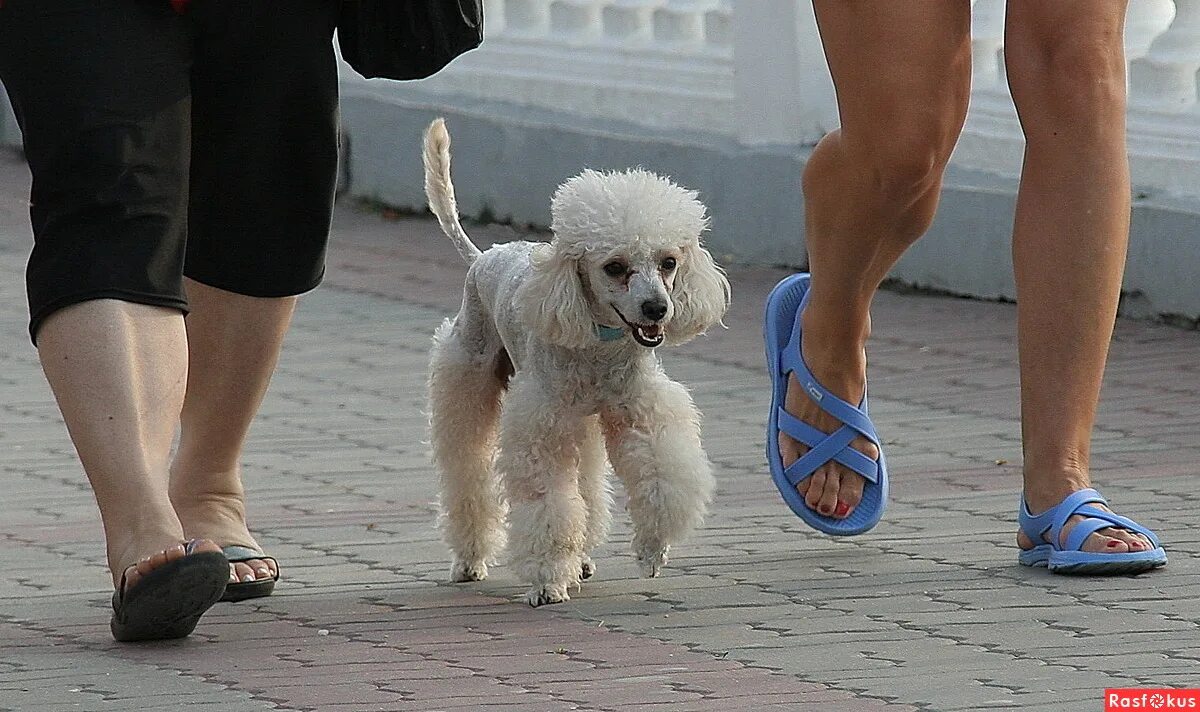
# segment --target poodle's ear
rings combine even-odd
[[[675,313],[667,328],[668,339],[676,344],[685,342],[704,332],[722,319],[730,304],[731,292],[730,285],[722,269],[716,265],[710,253],[694,241],[685,248],[679,272],[676,277],[672,297],[675,304]]]
[[[578,259],[561,253],[553,243],[536,246],[531,256],[531,272],[515,294],[518,312],[527,329],[546,341],[567,348],[576,349],[585,347],[595,340],[595,328],[578,272]]]

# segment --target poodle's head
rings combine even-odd
[[[708,224],[705,206],[697,200],[697,194],[643,169],[633,169],[620,172],[599,172],[590,169],[560,185],[552,199],[553,240],[538,248],[533,255],[533,271],[518,297],[528,325],[548,341],[570,348],[583,348],[602,340],[631,338],[644,347],[687,341],[720,321],[729,305],[730,285],[699,239]]]

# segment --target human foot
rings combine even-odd
[[[772,381],[771,407],[768,416],[767,458],[774,483],[793,512],[810,526],[832,535],[851,535],[865,532],[877,524],[886,508],[888,488],[887,471],[873,423],[868,416],[864,382],[866,368],[864,346],[870,326],[865,307],[855,319],[844,306],[824,311],[809,297],[810,276],[802,273],[783,279],[767,298],[764,330],[768,371]]]
[[[1155,535],[1137,522],[1113,513],[1099,492],[1090,488],[1083,488],[1070,493],[1054,504],[1042,507],[1047,497],[1024,494],[1018,514],[1019,530],[1018,534],[1019,562],[1028,566],[1047,566],[1052,572],[1074,574],[1114,574],[1139,573],[1165,564],[1167,558]]]
[[[1155,547],[1147,536],[1128,529],[1115,527],[1107,527],[1098,530],[1087,537],[1079,550],[1092,553],[1121,553],[1146,551]],[[1036,512],[1042,514],[1046,513],[1065,499],[1067,495],[1043,494],[1026,491],[1025,501],[1030,513]],[[1069,536],[1074,527],[1087,518],[1079,514],[1069,517],[1059,536],[1059,548],[1065,547]],[[1035,546],[1035,542],[1025,531],[1018,529],[1017,542],[1020,549],[1029,550]],[[1111,514],[1115,514],[1108,506],[1099,502],[1092,502],[1089,506]],[[1052,538],[1047,530],[1036,544],[1052,543]]]
[[[263,551],[247,528],[243,495],[239,493],[222,493],[187,491],[173,485],[179,480],[174,476],[171,500],[185,533],[192,537],[204,537],[219,543],[221,547],[237,547],[259,552]],[[278,578],[278,565],[272,557],[246,558],[245,552],[239,552],[230,557],[229,584],[236,584],[266,581],[273,581]]]
[[[866,373],[865,337],[846,338],[846,334],[865,333],[870,327],[860,329],[847,326],[843,317],[830,329],[830,320],[825,319],[810,305],[801,316],[803,328],[802,348],[804,360],[817,382],[846,402],[856,404],[861,402],[865,391]],[[841,464],[831,461],[824,464],[796,486],[808,507],[827,517],[845,520],[861,501],[866,481],[864,477]],[[789,379],[784,409],[801,421],[827,434],[836,431],[843,423],[822,409],[793,373]],[[778,440],[784,467],[789,466],[809,451],[809,447],[780,430]],[[878,460],[880,449],[865,437],[857,437],[849,445],[872,460]]]
[[[118,642],[127,642],[181,638],[190,634],[203,614],[220,599],[225,589],[226,559],[212,541],[193,540],[182,544],[172,545],[139,560],[123,569],[112,598],[111,633]]]

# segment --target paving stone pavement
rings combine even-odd
[[[1121,320],[1113,349],[1095,443],[1094,478],[1120,509],[1159,531],[1169,546],[1170,566],[1145,576],[1104,580],[1065,578],[1016,566],[1013,545],[1020,462],[1013,305],[884,293],[877,299],[871,367],[873,414],[886,438],[895,491],[887,517],[871,534],[838,541],[809,531],[782,505],[765,472],[763,451],[766,381],[760,365],[759,308],[781,270],[732,267],[735,303],[724,330],[662,355],[671,374],[689,385],[705,415],[705,440],[720,486],[706,528],[678,550],[662,579],[638,579],[619,502],[613,536],[597,558],[599,571],[568,604],[534,610],[518,602],[522,588],[503,565],[481,584],[447,585],[448,557],[435,528],[435,479],[426,455],[423,386],[429,335],[456,306],[464,268],[432,222],[417,218],[386,219],[345,204],[338,210],[327,284],[303,300],[270,393],[252,432],[244,463],[253,529],[282,564],[284,580],[269,600],[215,606],[189,640],[137,645],[115,645],[107,631],[108,582],[97,510],[26,335],[22,270],[29,243],[23,167],[10,155],[0,160],[0,650],[0,710],[564,710],[1096,710],[1105,686],[1200,687],[1200,529],[1195,527],[1200,446],[1200,333]],[[480,244],[514,237],[506,227],[471,228]]]

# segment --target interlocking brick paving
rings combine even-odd
[[[107,634],[108,582],[97,511],[26,335],[22,270],[29,243],[23,167],[9,156],[0,162],[0,618],[0,710],[558,710],[1098,710],[1104,686],[1200,686],[1198,497],[1194,494],[1200,451],[1200,334],[1129,321],[1119,323],[1096,437],[1095,478],[1118,507],[1159,531],[1169,546],[1171,565],[1147,576],[1106,580],[1062,578],[1016,566],[1013,546],[1020,459],[1013,305],[882,292],[875,305],[871,366],[873,413],[888,447],[895,494],[885,521],[870,534],[839,541],[808,531],[781,503],[765,473],[763,420],[768,397],[759,336],[761,303],[782,270],[732,267],[735,302],[723,330],[662,355],[671,374],[689,385],[705,414],[706,446],[717,468],[718,498],[705,529],[675,552],[663,578],[642,580],[628,552],[630,530],[619,501],[612,539],[597,556],[598,573],[564,605],[533,610],[518,602],[523,586],[501,565],[485,583],[447,585],[448,557],[435,528],[435,478],[427,457],[423,390],[429,335],[459,299],[464,266],[430,220],[388,220],[343,204],[338,212],[326,286],[305,297],[243,462],[253,528],[282,566],[284,579],[271,599],[215,607],[189,640],[118,646]],[[505,227],[470,228],[480,243],[517,237]]]

